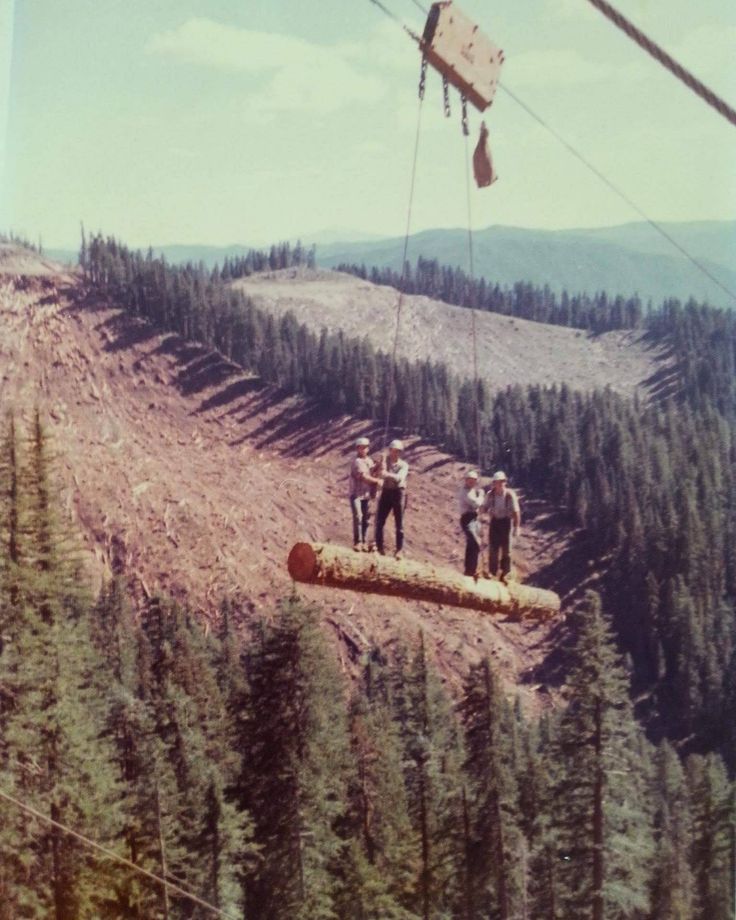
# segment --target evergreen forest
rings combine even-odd
[[[518,281],[511,288],[489,283],[485,277],[472,278],[460,268],[440,264],[437,259],[429,259],[419,256],[414,266],[406,262],[402,274],[386,267],[369,269],[363,264],[341,263],[335,269],[381,285],[388,285],[408,294],[419,294],[448,303],[555,325],[567,326],[601,332],[617,329],[634,328],[641,324],[645,312],[639,297],[610,296],[603,291],[593,295],[563,291],[559,297],[547,286],[538,287],[528,282]]]
[[[84,586],[78,554],[58,497],[55,456],[41,416],[3,418],[0,450],[0,920],[229,917],[256,920],[730,920],[736,908],[736,817],[733,777],[736,766],[736,482],[736,318],[726,311],[672,301],[646,312],[621,304],[620,325],[637,326],[672,351],[673,381],[658,401],[632,403],[607,390],[584,394],[561,387],[510,388],[498,394],[449,373],[441,364],[400,362],[392,388],[390,359],[364,340],[308,331],[292,314],[276,321],[227,285],[239,273],[314,263],[314,252],[286,246],[210,271],[198,265],[175,266],[99,235],[84,240],[80,260],[89,290],[162,329],[205,342],[271,385],[357,416],[382,419],[390,392],[392,423],[462,457],[476,456],[475,404],[480,408],[482,465],[502,464],[517,484],[558,504],[603,575],[570,616],[560,652],[566,663],[566,706],[534,721],[503,690],[490,660],[471,666],[458,700],[448,696],[421,639],[387,658],[379,647],[363,655],[358,681],[349,687],[319,626],[320,611],[291,596],[242,639],[240,611],[224,602],[216,629],[207,631],[193,613],[160,596],[135,612],[124,579],[113,579],[95,598]],[[547,296],[524,286],[502,294],[509,312]],[[575,313],[575,322],[594,330],[595,298]],[[104,856],[66,828],[107,848]],[[605,307],[604,328],[620,321]]]
[[[363,657],[360,679],[350,694],[319,626],[318,612],[289,597],[267,622],[256,623],[247,645],[233,625],[237,611],[223,604],[217,630],[208,634],[190,613],[159,597],[135,617],[122,579],[110,581],[95,599],[84,590],[72,535],[66,531],[54,483],[54,459],[38,413],[26,429],[9,416],[2,437],[3,515],[0,707],[0,918],[188,918],[212,916],[316,920],[339,918],[629,918],[727,918],[731,916],[733,793],[724,761],[715,753],[680,755],[667,740],[651,743],[633,714],[628,676],[598,594],[588,593],[570,633],[568,704],[562,712],[531,723],[505,695],[489,661],[481,660],[467,674],[459,703],[450,699],[426,655],[423,640],[387,661],[377,647]],[[104,857],[65,828],[107,847]],[[28,803],[55,824],[23,810]],[[168,880],[166,888],[137,869]]]

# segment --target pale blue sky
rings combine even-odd
[[[333,227],[383,235],[404,233],[417,107],[418,50],[369,0],[154,0],[0,0],[0,132],[5,132],[4,102],[9,99],[6,134],[0,133],[0,170],[4,163],[0,223],[53,246],[77,246],[79,220],[134,243],[257,243],[306,235]],[[632,44],[584,0],[464,0],[460,5],[506,52],[502,80],[657,220],[733,219],[736,215],[736,130]],[[639,219],[508,98],[501,93],[486,116],[499,180],[492,188],[473,192],[474,225],[498,224],[553,228],[609,225]],[[736,4],[728,0],[619,0],[618,7],[732,104],[736,102]],[[456,93],[451,120],[443,119],[439,77],[431,74],[424,109],[412,230],[465,224],[465,154]],[[385,4],[421,32],[422,14],[411,0],[385,0]],[[470,113],[473,144],[481,115]]]

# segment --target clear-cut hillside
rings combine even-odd
[[[617,331],[596,335],[565,327],[543,324],[476,310],[479,373],[495,390],[511,384],[568,384],[571,388],[585,390],[608,386],[628,397],[638,390],[643,393],[659,387],[668,370],[664,350],[648,341],[641,331]],[[315,330],[343,331],[347,336],[367,336],[373,345],[389,353],[393,350],[398,294],[393,287],[377,285],[340,272],[299,268],[253,275],[235,282],[235,287],[248,295],[257,306],[279,315],[292,310],[298,319]],[[472,311],[413,294],[403,299],[398,354],[411,360],[428,359],[445,363],[462,376],[472,375]]]
[[[4,259],[0,278],[0,395],[4,407],[26,416],[39,405],[60,458],[58,470],[62,502],[78,526],[91,576],[97,582],[115,570],[130,576],[139,600],[160,590],[189,603],[207,621],[214,619],[223,596],[239,601],[244,623],[272,610],[275,602],[293,590],[284,562],[295,540],[350,542],[350,520],[346,500],[346,474],[355,436],[372,431],[370,424],[347,417],[328,417],[322,407],[269,390],[210,350],[141,324],[85,289],[78,277],[25,253]],[[421,629],[447,682],[457,686],[469,662],[489,654],[510,686],[518,686],[530,706],[548,700],[546,679],[553,675],[558,624],[518,624],[456,609],[302,586],[299,593],[321,605],[324,622],[349,672],[374,643],[390,654],[399,642],[414,644]],[[409,436],[407,456],[412,468],[406,539],[410,555],[459,568],[463,551],[454,498],[463,467],[434,448]],[[518,553],[521,577],[557,590],[569,600],[585,579],[594,578],[556,514],[518,484],[523,498],[526,522]]]

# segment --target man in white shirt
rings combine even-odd
[[[465,476],[464,485],[460,487],[458,497],[460,516],[460,525],[466,539],[466,544],[464,564],[464,575],[476,578],[481,544],[481,533],[479,517],[479,512],[483,506],[486,498],[485,493],[478,485],[480,475],[475,471],[469,471]]]
[[[520,529],[520,508],[518,498],[514,490],[508,487],[505,472],[497,471],[492,478],[492,485],[487,493],[484,508],[489,513],[490,521],[489,544],[489,572],[492,577],[497,575],[500,555],[501,581],[505,582],[511,570],[511,558],[512,536],[518,536]]]
[[[374,461],[368,456],[369,440],[365,437],[360,437],[355,441],[356,455],[351,464],[349,480],[349,494],[353,525],[353,543],[355,551],[363,551],[369,549],[366,541],[370,518],[370,503],[375,494],[375,488],[382,482],[373,475]]]
[[[394,515],[396,533],[395,556],[399,560],[402,556],[404,536],[403,522],[406,494],[406,482],[409,470],[407,462],[400,457],[403,450],[403,444],[400,440],[396,439],[390,443],[388,455],[381,470],[376,474],[382,481],[382,486],[379,498],[376,523],[376,546],[379,553],[384,556],[384,540],[383,533],[385,524],[390,513]]]

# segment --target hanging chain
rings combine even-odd
[[[426,75],[428,63],[426,55],[422,55],[418,93],[419,100],[424,100],[426,80]]]
[[[442,81],[443,79],[443,97],[444,113],[445,117],[450,117],[451,113],[450,107],[449,84],[447,76],[443,74]]]
[[[468,116],[467,107],[467,99],[465,95],[461,95],[462,113],[462,127],[463,135],[467,137],[469,134]]]

